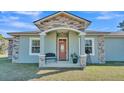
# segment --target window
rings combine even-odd
[[[88,53],[92,55],[94,55],[94,39],[92,38],[86,38],[85,41],[85,53],[87,54]]]
[[[40,52],[40,39],[36,38],[31,38],[30,41],[30,54],[32,55],[41,53]]]

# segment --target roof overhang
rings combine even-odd
[[[34,35],[39,35],[40,32],[38,31],[34,31],[30,32],[14,32],[6,33],[12,36],[21,36]]]
[[[64,30],[73,31],[79,33],[83,33],[87,35],[85,36],[99,36],[104,35],[106,37],[124,37],[124,32],[94,32],[96,31],[86,32],[88,31],[82,32],[80,31],[72,28],[68,28],[58,27],[60,28],[55,28],[44,31],[44,33],[48,33],[54,31],[60,30]],[[28,35],[32,36],[31,35],[33,36],[38,35],[42,32],[38,31],[34,31],[30,32],[14,32],[6,33],[12,36],[30,36]]]

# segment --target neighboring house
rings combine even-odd
[[[106,61],[124,61],[124,32],[102,32],[90,31],[86,30],[87,28],[91,23],[92,22],[88,20],[74,15],[67,12],[58,12],[56,13],[36,21],[34,23],[39,29],[39,31],[27,32],[17,32],[7,33],[13,37],[12,41],[11,39],[10,41],[10,45],[13,46],[9,54],[12,54],[12,62],[15,63],[38,63],[40,68],[41,67],[85,67],[86,65],[87,57],[85,52],[88,50],[90,53],[90,59],[89,63],[105,64]],[[58,59],[54,62],[51,58],[51,60],[46,60],[46,53],[54,53]],[[75,64],[72,62],[71,54],[72,54],[75,53],[78,57],[78,62],[79,63]]]

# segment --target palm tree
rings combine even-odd
[[[121,31],[124,31],[124,20],[118,24],[120,25],[116,27],[120,28]]]

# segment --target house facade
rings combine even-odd
[[[85,67],[87,63],[98,64],[105,64],[107,60],[108,61],[124,61],[124,52],[121,50],[124,50],[124,33],[122,32],[99,32],[86,30],[91,23],[92,22],[88,20],[69,13],[67,12],[58,12],[56,13],[41,19],[34,21],[34,23],[39,29],[38,31],[28,32],[15,32],[7,33],[12,36],[14,37],[10,40],[9,46],[9,53],[13,63],[38,63],[40,68],[41,67],[82,67],[80,68]],[[75,54],[77,58],[77,62],[73,64],[73,60],[72,55],[73,55]],[[56,56],[52,57],[46,56],[46,54],[50,54],[51,53],[55,55]],[[88,55],[87,53],[88,50]]]

